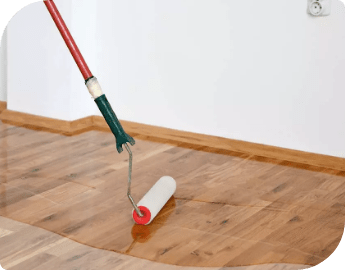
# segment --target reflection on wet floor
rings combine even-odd
[[[151,224],[147,225],[142,225],[134,224],[132,228],[131,234],[132,234],[133,241],[129,247],[126,251],[125,254],[129,254],[130,252],[133,248],[135,244],[139,243],[143,244],[149,241],[155,234],[160,228],[164,226],[168,218],[173,212],[174,211],[176,206],[175,199],[176,198],[172,197],[171,198],[163,208],[160,212],[159,214]]]

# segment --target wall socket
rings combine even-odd
[[[331,9],[331,0],[308,0],[308,13],[314,16],[326,16],[330,15]]]

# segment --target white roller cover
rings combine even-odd
[[[149,225],[159,212],[175,192],[176,190],[176,181],[172,177],[168,176],[162,176],[155,184],[143,197],[138,203],[138,207],[143,206],[149,209],[151,213],[151,218],[149,222],[144,225]]]
[[[86,84],[87,87],[90,93],[94,99],[95,99],[103,95],[103,93],[100,85],[96,77],[91,78]]]

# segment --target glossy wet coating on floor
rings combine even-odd
[[[7,270],[45,270],[50,269],[77,270],[96,270],[100,269],[105,270],[121,270],[125,269],[132,270],[144,269],[157,270],[258,270],[296,270],[309,268],[308,266],[287,264],[269,264],[254,266],[213,268],[185,267],[162,264],[117,253],[93,248],[75,242],[69,239],[36,227],[17,222],[6,218],[0,217],[0,265]]]
[[[162,175],[171,175],[177,182],[177,191],[152,224],[146,227],[134,225],[131,216],[131,206],[126,196],[128,164],[127,153],[117,154],[113,134],[93,131],[72,137],[36,131],[0,124],[0,215],[15,220],[42,228],[91,247],[113,251],[157,262],[181,266],[226,267],[279,263],[315,265],[326,259],[336,248],[342,236],[345,219],[345,180],[343,172],[329,174],[323,169],[310,171],[277,164],[261,162],[247,155],[235,156],[206,152],[159,143],[139,140],[132,149],[134,157],[132,196],[138,201]]]

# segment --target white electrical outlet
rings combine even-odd
[[[326,16],[330,15],[331,7],[331,0],[308,0],[308,13],[314,16]]]

